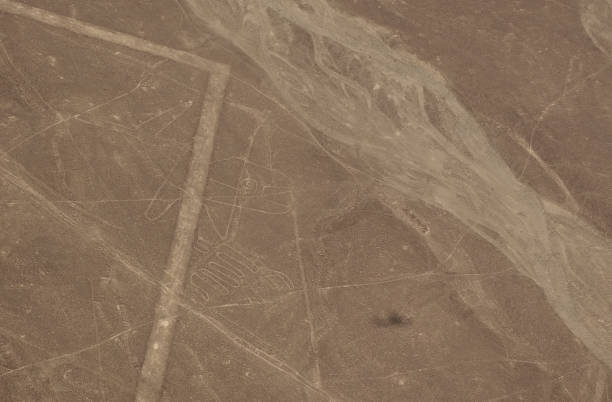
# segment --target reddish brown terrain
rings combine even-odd
[[[612,27],[611,0],[0,0],[0,401],[140,401],[612,401]]]

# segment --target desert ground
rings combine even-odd
[[[612,401],[612,0],[0,0],[0,402],[349,401]]]

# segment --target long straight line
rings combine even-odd
[[[181,203],[174,236],[166,268],[160,293],[160,298],[155,311],[155,319],[148,343],[135,398],[136,402],[153,402],[159,400],[177,320],[179,305],[178,300],[184,286],[186,273],[191,255],[193,242],[202,207],[204,190],[206,183],[218,119],[230,74],[212,74],[209,79],[203,102],[202,113],[194,140],[192,157],[184,188],[184,193]]]
[[[0,0],[0,11],[15,15],[22,16],[52,26],[96,39],[102,40],[136,50],[168,59],[207,71],[212,73],[217,72],[228,73],[229,66],[209,60],[188,52],[159,45],[138,37],[104,28],[45,10],[9,0]]]
[[[322,385],[319,360],[318,343],[316,338],[314,317],[310,295],[312,290],[305,272],[305,269],[302,257],[301,240],[298,223],[297,209],[294,193],[290,191],[292,208],[291,213],[293,221],[293,225],[296,251],[303,291],[305,307],[309,329],[309,337],[313,361],[313,371],[312,375],[314,384],[317,388],[321,388]]]
[[[189,307],[182,303],[179,295],[184,286],[184,281],[191,253],[193,241],[202,205],[203,195],[208,173],[208,168],[212,153],[214,137],[231,70],[230,66],[205,59],[194,54],[160,45],[131,35],[111,30],[53,13],[49,11],[9,0],[0,0],[0,11],[34,20],[38,22],[96,39],[105,41],[191,66],[210,73],[208,85],[206,89],[200,120],[194,141],[192,158],[185,186],[185,193],[182,199],[175,234],[163,280],[159,283],[150,278],[140,269],[130,264],[126,256],[113,249],[113,254],[123,265],[142,279],[150,283],[159,285],[161,294],[155,312],[154,324],[149,339],[136,394],[136,402],[157,402],[160,398],[179,307]],[[329,400],[336,399],[320,388],[320,384],[312,384],[283,362],[246,343],[210,317],[197,314],[242,349],[258,358],[297,381],[305,387],[320,394]],[[60,217],[70,219],[60,212]]]
[[[184,287],[185,277],[191,255],[192,245],[202,206],[203,198],[218,120],[230,74],[229,66],[211,61],[190,53],[156,44],[128,34],[110,30],[44,10],[8,0],[0,0],[0,11],[19,16],[62,29],[182,63],[210,73],[204,97],[200,119],[194,138],[191,161],[185,184],[173,241],[160,288],[160,296],[155,311],[155,317],[138,383],[135,400],[139,402],[156,402],[160,398],[179,309],[178,297]]]

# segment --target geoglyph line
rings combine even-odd
[[[214,62],[187,52],[152,43],[143,39],[90,24],[71,18],[9,0],[0,0],[0,11],[27,18],[48,25],[159,57],[171,60],[209,72],[210,76],[203,103],[203,111],[194,140],[192,159],[185,185],[185,193],[182,200],[174,238],[164,278],[160,283],[156,283],[137,267],[129,263],[127,256],[114,252],[113,255],[132,272],[147,282],[159,285],[161,294],[156,308],[154,324],[150,337],[136,395],[136,401],[159,401],[177,316],[179,307],[185,308],[202,319],[233,342],[241,349],[249,353],[288,376],[306,388],[329,400],[337,399],[320,388],[319,384],[313,384],[284,362],[260,350],[229,331],[220,323],[211,318],[198,313],[182,301],[179,294],[183,287],[196,227],[203,201],[203,195],[219,112],[224,100],[225,90],[230,74],[230,66]]]
[[[101,40],[160,57],[182,63],[213,74],[217,73],[227,75],[229,74],[230,66],[208,60],[191,53],[156,44],[138,37],[110,30],[72,18],[59,15],[42,9],[29,6],[10,0],[0,0],[0,11],[7,13],[24,17],[52,26],[96,39]]]
[[[208,173],[208,168],[213,148],[213,142],[229,74],[214,73],[210,76],[203,103],[202,114],[194,140],[191,162],[185,184],[185,191],[181,203],[171,250],[163,280],[166,286],[161,288],[160,299],[156,308],[155,318],[147,349],[136,396],[136,401],[157,401],[160,395],[175,327],[178,308],[177,297],[183,289],[196,229],[202,207],[204,190]]]
[[[191,53],[162,46],[134,36],[109,30],[71,18],[58,15],[42,9],[32,7],[8,0],[0,0],[0,11],[34,20],[42,23],[96,39],[112,43],[195,67],[210,74],[204,97],[201,115],[194,139],[191,160],[185,184],[185,190],[181,203],[174,236],[155,313],[155,318],[139,380],[135,400],[145,402],[158,401],[160,397],[179,308],[177,297],[184,287],[185,277],[191,255],[192,245],[203,201],[203,197],[218,119],[223,102],[230,73],[230,66],[204,59]]]
[[[163,287],[167,291],[163,283],[160,283],[148,274],[146,269],[140,265],[138,261],[118,248],[106,239],[101,231],[93,230],[82,222],[61,210],[42,193],[37,190],[20,175],[13,173],[13,169],[25,175],[22,168],[0,151],[0,177],[24,191],[35,200],[35,203],[48,212],[54,218],[65,225],[72,228],[75,232],[93,241],[105,256],[117,262],[119,267],[135,276],[144,283],[157,287]],[[308,379],[303,377],[298,371],[280,359],[265,352],[233,332],[222,323],[197,310],[192,303],[177,296],[176,301],[182,308],[210,326],[221,335],[232,342],[237,348],[247,353],[306,388],[324,397],[328,400],[337,399],[322,389],[316,388]],[[236,249],[232,252],[240,254]],[[11,166],[5,168],[4,164]]]

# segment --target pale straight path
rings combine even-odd
[[[106,29],[71,18],[9,0],[0,0],[0,11],[24,17],[49,25],[76,33],[168,59],[206,71],[210,73],[203,101],[202,112],[194,140],[190,165],[186,180],[173,241],[164,276],[160,285],[160,296],[155,312],[155,317],[138,383],[135,400],[139,402],[156,402],[160,398],[180,304],[179,299],[191,255],[192,245],[202,205],[203,198],[218,120],[230,74],[229,66],[211,61],[190,53],[156,44],[134,36]]]
[[[138,37],[104,28],[68,17],[56,14],[43,9],[33,7],[9,0],[0,0],[0,12],[4,12],[25,17],[45,24],[70,31],[93,38],[123,46],[132,49],[168,59],[213,73],[229,74],[229,66],[209,60],[188,52],[171,48],[148,41]]]
[[[214,136],[229,76],[228,74],[211,74],[205,94],[201,116],[194,140],[192,157],[184,188],[185,189],[180,208],[173,241],[161,289],[160,299],[156,308],[154,324],[151,332],[136,394],[136,401],[141,402],[157,401],[160,396],[175,327],[179,305],[178,300],[184,285],[185,277],[191,255],[193,240],[202,206],[202,200],[208,173],[209,164],[212,153]]]
[[[180,293],[184,285],[184,279],[190,257],[192,243],[199,216],[217,122],[230,72],[230,67],[187,52],[156,44],[134,36],[111,30],[10,0],[0,0],[0,12],[28,18],[35,21],[96,39],[108,42],[191,66],[210,73],[200,120],[194,140],[192,159],[186,182],[174,239],[164,277],[160,283],[151,278],[137,262],[97,235],[94,239],[103,245],[105,250],[126,269],[146,282],[160,287],[160,298],[156,309],[154,325],[150,336],[136,396],[136,401],[157,402],[160,397],[179,307],[187,309],[226,337],[239,348],[279,371],[323,399],[334,401],[335,397],[323,390],[318,383],[314,384],[284,362],[251,344],[230,331],[220,322],[193,309],[182,301]],[[27,190],[59,219],[80,231],[85,229],[78,222],[74,221],[18,177],[13,177],[10,171],[6,171],[20,187],[26,186]]]

